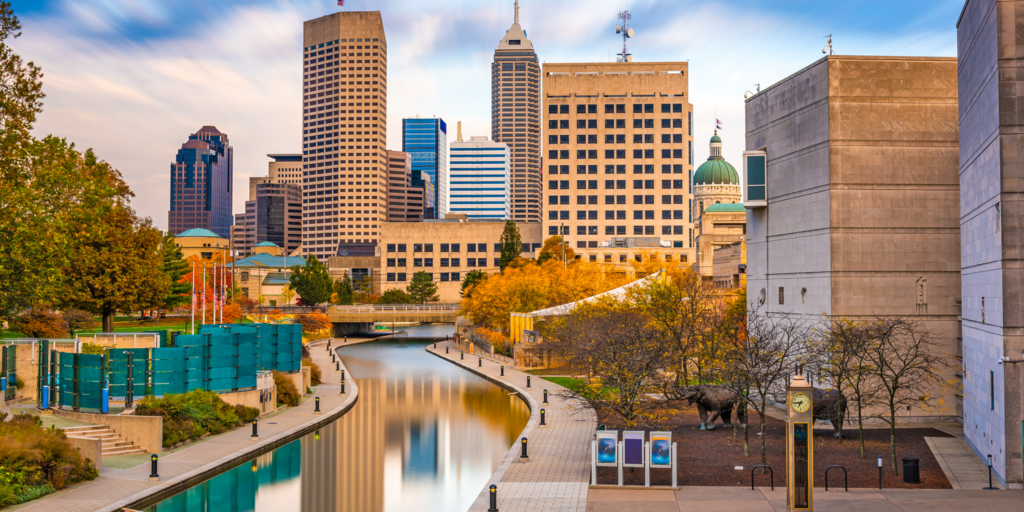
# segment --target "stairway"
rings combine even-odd
[[[125,439],[111,428],[104,425],[91,425],[93,426],[68,427],[63,429],[67,435],[97,439],[102,439],[102,457],[110,457],[143,453],[147,453]]]

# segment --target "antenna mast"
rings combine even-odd
[[[827,42],[822,51],[824,55],[825,54],[830,55],[834,55],[834,51],[832,45],[832,35],[830,34],[823,37],[827,38]]]
[[[617,62],[632,62],[632,56],[628,50],[628,39],[634,36],[633,28],[629,28],[629,22],[631,19],[631,14],[627,11],[619,11],[617,18],[623,20],[622,25],[616,24],[616,34],[622,34],[623,40],[623,46],[622,53],[620,53]]]

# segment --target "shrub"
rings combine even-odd
[[[62,316],[68,328],[70,337],[74,337],[75,333],[89,327],[95,323],[93,315],[91,313],[77,309],[67,309],[69,310],[64,310]]]
[[[85,342],[82,346],[82,353],[86,354],[103,355],[107,355],[108,348],[94,343]]]
[[[319,385],[322,381],[322,372],[320,368],[312,359],[307,357],[302,359],[302,365],[311,367],[311,381],[312,385]]]
[[[294,406],[299,404],[300,394],[293,381],[285,375],[274,370],[273,373],[274,381],[277,388],[277,400],[278,404]]]
[[[53,428],[45,429],[36,417],[23,413],[15,416],[7,422],[8,414],[0,411],[0,506],[17,504],[32,500],[73,483],[96,478],[99,474],[79,452],[68,443],[63,430]]]
[[[11,330],[22,333],[31,338],[65,338],[68,334],[68,328],[66,323],[62,317],[56,312],[39,309],[33,309],[14,318],[10,325]]]
[[[215,435],[252,421],[259,413],[257,409],[238,405],[228,405],[215,393],[203,390],[194,390],[184,394],[171,394],[158,398],[150,396],[143,398],[136,407],[135,414],[141,416],[163,416],[163,445],[168,448],[180,442],[196,440],[208,434]]]

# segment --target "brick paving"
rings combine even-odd
[[[320,396],[321,415],[314,414],[314,401],[312,397],[296,407],[281,413],[262,418],[259,423],[259,441],[251,441],[251,429],[248,425],[163,456],[159,460],[160,482],[148,482],[149,462],[127,470],[103,469],[99,479],[47,497],[19,509],[20,512],[72,512],[115,511],[190,480],[201,481],[204,476],[225,465],[234,465],[260,449],[283,439],[291,438],[315,424],[332,421],[355,402],[357,394],[356,383],[350,377],[346,377],[346,395],[339,395],[340,372],[335,371],[325,340],[308,344],[311,356],[322,370],[322,384],[318,387],[313,397]],[[341,340],[334,340],[331,347],[336,349]]]
[[[453,342],[438,342],[436,349],[428,345],[427,350],[473,372],[503,383],[526,398],[530,406],[531,415],[522,435],[528,438],[528,462],[520,462],[521,447],[519,443],[512,447],[469,510],[473,512],[487,511],[489,504],[488,487],[497,484],[498,509],[503,512],[537,511],[566,512],[581,512],[586,510],[590,475],[590,450],[597,424],[596,413],[555,396],[565,388],[531,375],[531,388],[526,388],[526,373],[513,369],[511,363],[505,364],[505,377],[500,377],[500,360],[485,358],[482,367],[478,367],[479,355],[466,354],[466,360],[460,360],[460,351]],[[539,427],[539,412],[542,407],[546,412],[546,427]],[[544,388],[549,390],[548,404],[542,404]],[[450,347],[449,354],[445,355],[445,346]]]

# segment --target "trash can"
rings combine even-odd
[[[920,484],[919,463],[920,458],[902,458],[903,472],[903,482],[910,484]]]

